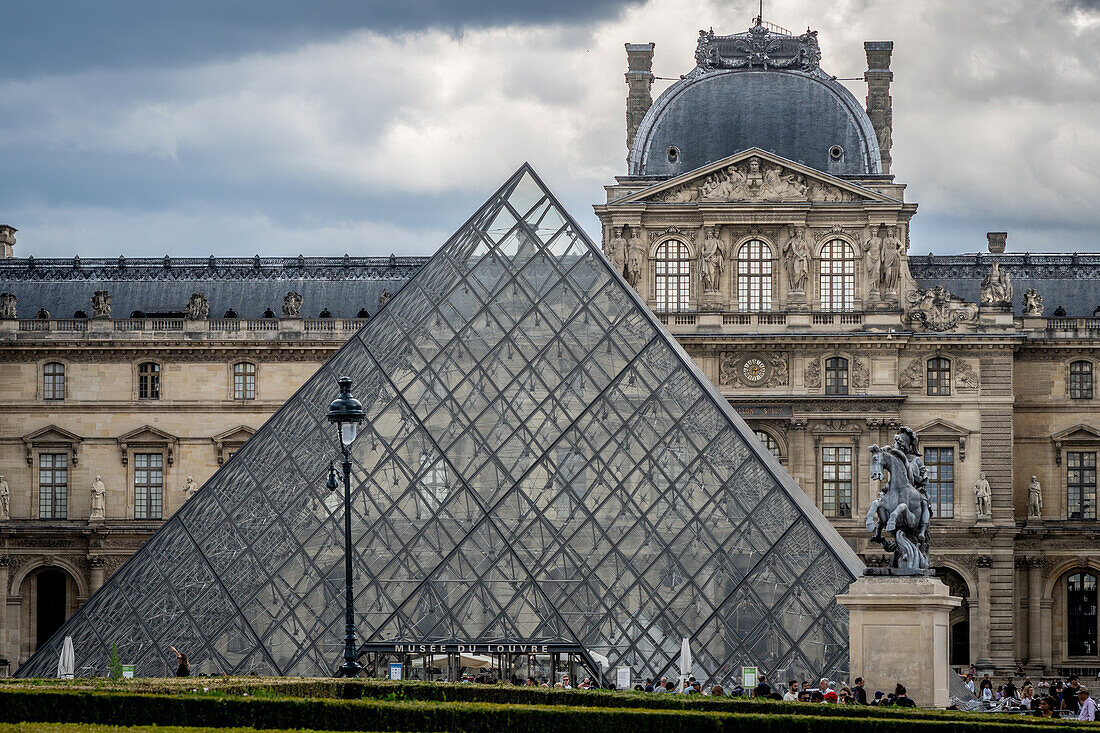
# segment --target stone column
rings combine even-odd
[[[0,657],[7,657],[13,669],[17,661],[17,655],[8,653],[8,642],[9,638],[7,612],[7,591],[9,580],[9,566],[12,559],[7,555],[0,555]],[[13,670],[9,669],[9,674]]]
[[[987,668],[992,667],[992,661],[990,653],[990,616],[991,612],[990,591],[990,574],[994,559],[990,556],[984,555],[977,558],[978,569],[977,612],[978,658],[975,664],[979,667]]]
[[[89,555],[88,560],[90,568],[90,578],[89,595],[96,592],[102,585],[105,579],[105,574],[106,558],[102,555]]]
[[[627,120],[627,149],[631,150],[640,123],[652,104],[651,88],[655,78],[652,72],[652,63],[655,43],[634,44],[628,43],[624,45],[627,53],[628,69],[625,75],[628,91],[626,116]]]
[[[1041,562],[1039,557],[1030,557],[1028,563],[1028,666],[1042,666],[1042,629],[1041,596]]]
[[[837,602],[849,609],[850,672],[852,677],[863,676],[869,689],[889,689],[900,680],[906,687],[908,695],[920,706],[943,708],[949,704],[949,618],[951,609],[960,606],[963,599],[951,596],[946,585],[937,578],[922,576],[865,576],[856,580],[843,595],[837,596]]]
[[[1040,600],[1040,609],[1042,628],[1046,629],[1046,633],[1041,638],[1041,648],[1042,664],[1044,672],[1048,672],[1052,669],[1053,661],[1052,647],[1053,641],[1052,613],[1053,599],[1049,598],[1045,598]]]
[[[891,170],[892,124],[892,101],[889,88],[893,78],[890,69],[893,41],[865,41],[864,45],[868,64],[864,78],[868,85],[867,108],[879,144],[882,174],[889,174]]]

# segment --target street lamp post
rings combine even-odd
[[[352,380],[346,376],[339,379],[340,395],[330,403],[327,419],[337,427],[341,445],[344,491],[345,548],[346,616],[344,662],[337,673],[338,677],[355,677],[363,667],[357,662],[352,567],[351,531],[350,481],[351,477],[351,459],[350,448],[357,435],[358,425],[363,422],[365,415],[362,403],[351,395]],[[331,465],[326,487],[334,491],[338,486],[335,468]]]

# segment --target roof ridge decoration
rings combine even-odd
[[[816,32],[809,29],[799,36],[790,36],[773,32],[759,21],[746,32],[725,36],[715,35],[713,28],[708,31],[700,30],[695,57],[697,68],[707,71],[733,69],[790,69],[806,72],[818,71],[821,55]]]
[[[102,675],[112,642],[141,676],[168,675],[168,644],[188,654],[193,670],[239,674],[330,675],[340,660],[343,631],[343,508],[325,488],[325,476],[339,446],[324,413],[340,376],[349,375],[368,415],[355,444],[352,506],[357,623],[365,649],[405,643],[568,644],[655,678],[673,669],[686,636],[710,682],[742,663],[804,675],[845,676],[847,665],[847,615],[834,599],[864,568],[852,551],[534,174],[525,164],[338,353],[304,384],[16,674],[24,677],[51,674],[64,636],[73,636],[79,670]]]

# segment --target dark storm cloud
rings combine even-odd
[[[315,2],[308,0],[114,0],[45,0],[30,2],[8,0],[1,4],[4,29],[4,61],[0,68],[0,79],[101,67],[112,68],[188,64],[259,51],[276,51],[361,29],[387,33],[435,29],[458,32],[471,28],[515,24],[584,24],[612,17],[625,7],[638,4],[640,0],[330,0]]]

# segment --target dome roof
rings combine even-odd
[[[818,53],[815,32],[797,37],[772,35],[758,26],[746,34],[722,37],[701,33],[697,68],[667,89],[646,113],[635,138],[629,158],[631,175],[668,177],[689,171],[749,148],[757,147],[834,175],[881,174],[880,155],[876,135],[866,111],[845,87],[817,67]]]

